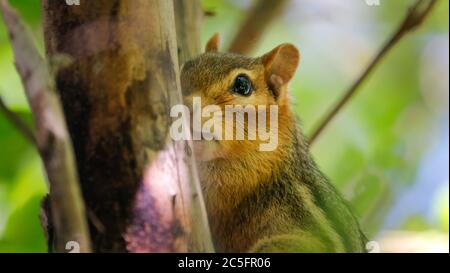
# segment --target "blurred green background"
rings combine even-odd
[[[312,148],[312,152],[318,164],[352,204],[369,238],[378,241],[382,251],[448,251],[449,203],[449,1],[443,0],[420,29],[407,37],[391,52],[353,99],[325,131]],[[291,86],[295,108],[301,118],[303,131],[308,135],[321,117],[359,75],[376,52],[402,19],[412,0],[380,1],[380,6],[369,6],[362,0],[291,0],[281,16],[270,26],[254,55],[262,54],[284,41],[299,46],[302,56],[300,68]],[[39,223],[39,202],[48,189],[37,153],[0,113],[0,252],[46,252],[44,236]],[[203,43],[215,32],[220,32],[225,50],[253,1],[247,0],[203,0],[204,9],[216,15],[205,17],[202,38]],[[31,117],[20,81],[14,67],[12,54],[3,23],[0,21],[0,94],[9,107],[18,113],[31,124]],[[34,33],[39,49],[43,49],[40,7],[38,0],[9,0],[17,8]]]

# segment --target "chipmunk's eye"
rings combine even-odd
[[[253,87],[251,82],[247,75],[243,74],[241,74],[236,77],[232,86],[231,89],[233,92],[243,96],[247,96],[251,95],[252,91],[253,91]]]

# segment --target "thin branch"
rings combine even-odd
[[[32,130],[24,120],[16,113],[9,109],[7,105],[6,105],[3,100],[1,96],[0,99],[0,110],[4,115],[16,128],[33,146],[37,147],[37,145],[34,133]]]
[[[193,153],[188,151],[192,151],[192,141],[185,141],[183,151],[179,153],[187,169],[189,186],[189,193],[183,201],[190,207],[192,224],[192,232],[190,242],[189,250],[196,252],[214,252],[214,247],[212,241],[207,215],[197,170],[195,157]],[[202,15],[201,0],[186,1],[182,0],[174,0],[174,5],[176,28],[176,32],[180,65],[199,54],[200,54],[200,38]],[[184,133],[189,134],[189,132]]]
[[[250,53],[255,47],[258,44],[266,29],[270,24],[281,12],[289,0],[260,0],[255,2],[248,15],[233,40],[228,51],[245,55]]]
[[[34,45],[32,37],[15,10],[11,8],[6,0],[1,0],[0,5],[0,10],[3,14],[4,21],[7,29],[14,54],[16,67],[22,81],[26,95],[32,111],[36,129],[36,141],[40,155],[43,161],[50,187],[50,201],[52,224],[54,228],[56,241],[55,250],[59,252],[65,252],[67,243],[73,241],[79,244],[79,252],[91,252],[91,247],[85,210],[78,179],[71,140],[66,127],[63,111],[54,86],[54,80],[44,60],[39,54]]]
[[[357,80],[344,94],[326,115],[313,132],[308,140],[311,146],[327,126],[338,113],[349,101],[375,68],[393,47],[408,33],[420,26],[437,2],[437,0],[418,0],[409,10],[405,18],[394,33],[383,46],[375,57]]]

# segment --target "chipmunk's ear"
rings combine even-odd
[[[270,87],[274,91],[274,95],[278,97],[284,86],[291,80],[295,73],[297,69],[299,62],[300,58],[300,54],[298,50],[294,45],[290,44],[282,44],[272,50],[261,57],[266,73],[266,78]]]
[[[205,50],[205,52],[217,52],[219,47],[220,39],[220,37],[218,33],[215,33],[209,40],[206,45]]]

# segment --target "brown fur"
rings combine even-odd
[[[211,143],[196,142],[196,147],[201,147],[198,152],[200,177],[216,249],[221,252],[243,252],[247,251],[270,252],[363,252],[365,239],[360,230],[357,222],[344,201],[323,175],[317,169],[309,154],[307,145],[297,126],[297,120],[291,110],[287,89],[287,84],[294,74],[298,64],[299,56],[297,49],[290,44],[283,44],[260,58],[250,58],[238,55],[217,52],[218,36],[207,44],[207,52],[184,64],[181,75],[181,80],[186,104],[190,105],[193,96],[201,97],[203,105],[215,104],[223,108],[227,105],[279,105],[278,125],[278,148],[270,152],[262,152],[258,150],[259,140],[248,140],[232,141],[222,140]],[[231,93],[230,88],[236,76],[245,73],[251,80],[255,90],[248,98]],[[213,159],[202,160],[202,152],[213,145]]]

